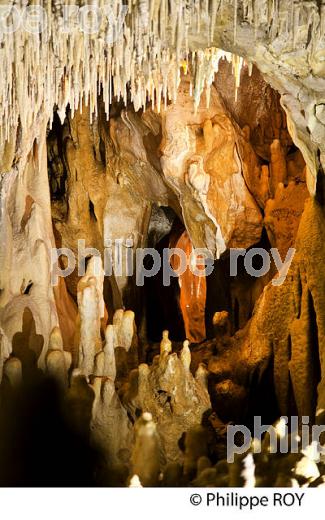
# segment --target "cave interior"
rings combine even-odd
[[[171,2],[152,2],[152,11],[144,11],[148,2],[135,2],[127,16],[123,43],[113,43],[109,56],[99,39],[85,37],[84,47],[71,37],[70,44],[79,57],[69,56],[67,40],[24,37],[19,30],[0,50],[7,76],[0,86],[1,101],[10,88],[15,92],[1,107],[0,200],[0,485],[65,486],[244,486],[246,477],[242,470],[251,453],[256,487],[325,485],[325,461],[300,448],[296,454],[272,454],[268,434],[263,435],[257,451],[254,441],[230,463],[227,459],[227,426],[243,424],[253,435],[256,418],[281,430],[284,417],[297,417],[299,433],[305,417],[321,427],[325,419],[325,273],[324,208],[325,78],[323,41],[325,6],[318,2],[292,2],[294,17],[285,25],[285,11],[274,12],[263,2],[238,1],[238,11],[227,2],[200,2],[185,30],[179,17],[186,14],[186,2],[180,1],[178,15]],[[9,48],[15,38],[25,38],[24,58],[14,71],[9,66]],[[192,256],[199,249],[209,252],[211,272],[204,273],[199,257]],[[165,34],[174,34],[175,53],[169,53]],[[297,433],[289,425],[285,434],[290,442]],[[144,30],[143,16],[151,17],[150,30]],[[182,270],[179,249],[189,264]],[[157,260],[163,268],[149,274]],[[135,65],[126,51],[133,46]],[[34,80],[32,74],[33,60],[38,60]],[[57,69],[55,56],[66,66]],[[139,284],[141,267],[147,274]]]

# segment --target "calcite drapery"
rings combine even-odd
[[[184,273],[178,276],[180,291],[179,303],[183,317],[186,336],[191,342],[200,342],[206,338],[205,321],[206,285],[206,280],[202,270],[205,267],[200,266],[200,260],[196,260],[196,256],[193,256],[192,264],[192,271],[187,267]],[[185,230],[180,237],[172,237],[174,239],[170,245],[171,248],[178,248],[185,252],[188,264],[191,260],[191,256],[193,253],[193,248],[187,232]],[[179,261],[176,255],[171,257],[171,267],[177,272],[179,268]],[[192,272],[196,270],[201,271],[201,276],[197,276]]]
[[[2,332],[0,358],[7,358],[16,339],[28,345],[35,341],[35,331],[42,343],[41,352],[37,353],[37,361],[40,367],[45,368],[45,357],[52,328],[58,325],[58,316],[51,284],[51,249],[54,245],[52,228],[47,168],[46,139],[46,121],[40,120],[35,141],[30,134],[21,148],[18,164],[8,171],[2,171],[0,178],[1,201],[0,236],[1,243],[0,262],[0,316]],[[26,308],[31,315],[29,320],[24,322],[24,316]]]
[[[239,143],[244,140],[240,130],[225,112],[215,87],[211,86],[210,106],[206,109],[203,100],[195,114],[191,109],[191,101],[188,82],[185,77],[180,86],[177,106],[171,105],[162,114],[162,124],[163,138],[161,146],[162,155],[161,160],[162,169],[167,182],[179,194],[185,225],[195,248],[206,247],[218,258],[228,247],[247,247],[259,241],[262,227],[262,218],[258,207],[246,186],[243,172],[255,162],[257,169],[259,165],[249,144],[245,150],[239,150]],[[203,226],[199,215],[204,216],[205,220]]]

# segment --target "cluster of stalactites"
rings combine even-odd
[[[75,12],[64,18],[64,0],[47,0],[42,3],[45,11],[47,23],[39,35],[26,31],[26,22],[22,21],[18,29],[6,35],[0,27],[0,61],[1,65],[0,94],[0,143],[10,138],[13,129],[17,128],[19,121],[23,130],[31,128],[38,114],[52,114],[54,106],[58,107],[58,113],[63,119],[68,103],[73,112],[84,103],[90,106],[90,114],[96,115],[98,93],[102,91],[107,117],[113,96],[126,101],[129,94],[136,110],[144,108],[149,101],[160,110],[161,104],[176,100],[181,70],[190,68],[193,76],[193,95],[196,108],[203,90],[211,84],[220,58],[229,55],[211,46],[218,26],[222,27],[223,19],[234,18],[234,40],[236,36],[238,12],[250,23],[267,18],[271,28],[279,17],[274,16],[278,1],[226,0],[136,0],[97,0],[85,2],[102,11],[101,20],[94,16],[93,35],[80,30],[80,19]],[[237,57],[233,57],[237,86],[239,79],[242,60]],[[193,53],[198,34],[206,50]],[[15,4],[15,9],[22,10],[26,4],[25,0],[18,0]]]

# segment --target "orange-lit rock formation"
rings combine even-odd
[[[204,266],[200,265],[204,259],[197,259],[193,251],[193,247],[186,230],[179,238],[173,237],[170,246],[173,248],[178,248],[185,252],[187,259],[187,263],[192,262],[191,268],[188,266],[183,274],[178,275],[180,291],[179,302],[184,322],[186,337],[192,342],[200,342],[206,338],[205,321],[206,285],[206,280],[204,274]],[[179,259],[175,254],[171,259],[172,268],[177,272],[179,268]],[[192,272],[201,271],[200,276],[197,276]]]

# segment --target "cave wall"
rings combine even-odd
[[[37,355],[39,365],[44,367],[44,363],[50,332],[58,323],[58,318],[50,275],[51,269],[51,249],[54,245],[47,165],[46,121],[42,121],[38,130],[37,138],[32,138],[20,143],[19,154],[12,159],[13,163],[8,171],[3,172],[1,179],[1,333],[1,363],[13,349],[16,334],[21,334],[26,344],[33,343],[33,334],[37,333],[42,339],[41,348]],[[30,309],[33,317],[32,323],[27,323],[24,327],[23,318],[25,308]]]
[[[196,11],[188,12],[185,3],[130,2],[122,37],[105,49],[104,39],[80,33],[63,34],[59,32],[61,4],[55,1],[47,30],[33,35],[20,29],[9,34],[0,49],[4,73],[0,82],[1,177],[0,356],[4,384],[14,387],[27,375],[36,374],[38,366],[57,380],[77,422],[105,452],[105,460],[112,460],[121,481],[125,482],[131,452],[133,469],[148,485],[158,482],[159,468],[172,461],[185,460],[193,470],[198,457],[190,460],[189,439],[182,455],[170,432],[176,436],[197,426],[210,405],[219,409],[224,421],[245,418],[253,380],[256,388],[270,368],[279,411],[324,419],[324,305],[323,260],[324,74],[323,66],[324,6],[318,2],[292,2],[271,12],[269,2],[224,2],[199,2]],[[132,238],[136,247],[147,245],[153,207],[171,208],[185,228],[192,246],[207,247],[218,262],[224,260],[230,247],[251,247],[261,242],[278,248],[283,258],[291,245],[298,249],[284,285],[272,286],[274,272],[255,283],[243,277],[231,285],[232,309],[216,309],[213,324],[215,338],[190,351],[187,342],[175,352],[165,335],[159,352],[143,352],[138,339],[147,339],[137,311],[143,307],[142,293],[125,277],[110,276],[105,287],[103,271],[97,276],[90,261],[84,278],[73,274],[52,289],[50,251],[54,245],[76,250],[78,238],[86,239],[86,247],[95,247],[102,253],[107,240]],[[152,456],[153,463],[148,476],[143,465],[142,437],[149,428],[151,440],[145,457]],[[237,325],[230,324],[235,300],[241,312]],[[157,463],[162,444],[165,461]],[[147,407],[151,415],[137,419]],[[247,111],[247,100],[254,100]]]

